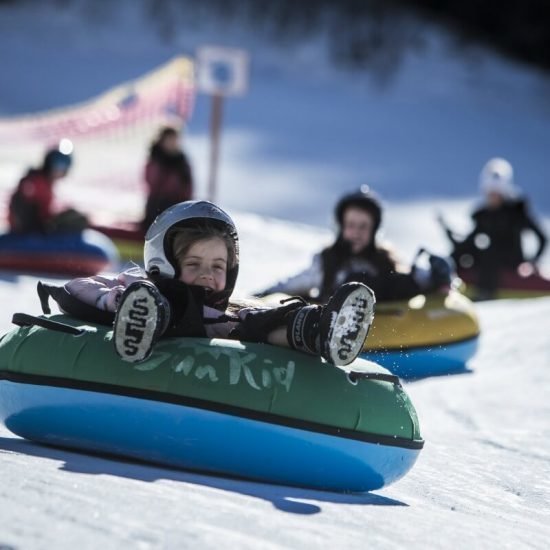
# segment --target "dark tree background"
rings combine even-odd
[[[467,40],[474,40],[491,47],[517,60],[532,64],[546,70],[550,70],[550,2],[546,0],[400,0],[398,3],[423,15],[431,18],[447,26]]]
[[[550,70],[550,0],[143,0],[134,2],[167,41],[183,31],[190,21],[197,25],[213,18],[224,24],[245,25],[286,45],[320,31],[325,32],[328,38],[331,57],[337,64],[390,72],[396,67],[404,49],[423,47],[422,21],[435,23],[451,33],[457,43],[466,46],[477,44],[491,48],[511,58],[537,67],[546,71]],[[76,4],[98,23],[109,17],[112,0],[90,0]],[[72,4],[74,0],[51,0],[54,8],[60,10]],[[0,0],[0,5],[31,4],[37,0]]]
[[[434,23],[451,32],[465,46],[475,44],[484,45],[518,61],[533,65],[545,70],[550,70],[550,0],[544,0],[203,0],[196,2],[177,0],[148,0],[150,15],[162,22],[164,32],[176,32],[177,11],[183,11],[200,21],[212,16],[228,22],[240,22],[282,41],[298,40],[302,36],[325,30],[329,37],[332,58],[337,62],[359,67],[395,62],[403,48],[422,47],[422,21]]]

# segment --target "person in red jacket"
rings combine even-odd
[[[71,209],[58,213],[53,212],[54,188],[55,182],[67,175],[72,163],[72,143],[68,140],[62,140],[59,146],[51,149],[46,152],[41,168],[31,168],[19,182],[9,201],[8,221],[11,232],[20,234],[29,233],[36,233],[45,234],[63,231],[82,230],[87,224],[87,220],[83,215]]]
[[[175,128],[168,126],[161,129],[156,139],[152,144],[144,175],[148,194],[145,207],[144,217],[142,221],[142,227],[145,231],[160,213],[173,205],[193,198],[193,181],[191,168],[187,158],[180,146],[180,132]]]

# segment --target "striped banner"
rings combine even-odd
[[[181,128],[190,118],[194,104],[195,89],[193,75],[193,62],[187,57],[178,57],[140,78],[117,86],[94,98],[79,104],[52,110],[18,116],[0,118],[0,207],[4,212],[7,198],[28,166],[39,166],[46,149],[57,144],[63,138],[69,138],[74,144],[74,166],[68,176],[56,184],[56,193],[62,202],[79,208],[101,223],[139,219],[143,210],[144,192],[142,174],[150,143],[161,126],[168,124]]]

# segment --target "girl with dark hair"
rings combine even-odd
[[[260,295],[265,295],[279,292],[299,295],[321,301],[325,300],[341,284],[352,281],[359,281],[369,286],[375,293],[378,301],[397,300],[410,298],[420,293],[433,290],[450,282],[450,266],[442,259],[434,256],[430,257],[431,271],[416,268],[407,272],[402,270],[389,248],[378,243],[376,238],[382,219],[382,208],[378,197],[364,185],[359,191],[346,195],[340,199],[335,208],[335,216],[338,227],[338,234],[334,243],[315,256],[310,267],[304,271],[263,291]]]

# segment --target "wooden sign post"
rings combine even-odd
[[[204,46],[197,51],[197,84],[199,92],[210,94],[212,98],[210,121],[210,157],[208,187],[208,200],[215,202],[217,193],[217,179],[220,151],[221,130],[223,115],[223,102],[225,96],[240,96],[246,93],[248,82],[248,72],[249,58],[246,50],[225,48],[213,46]]]

